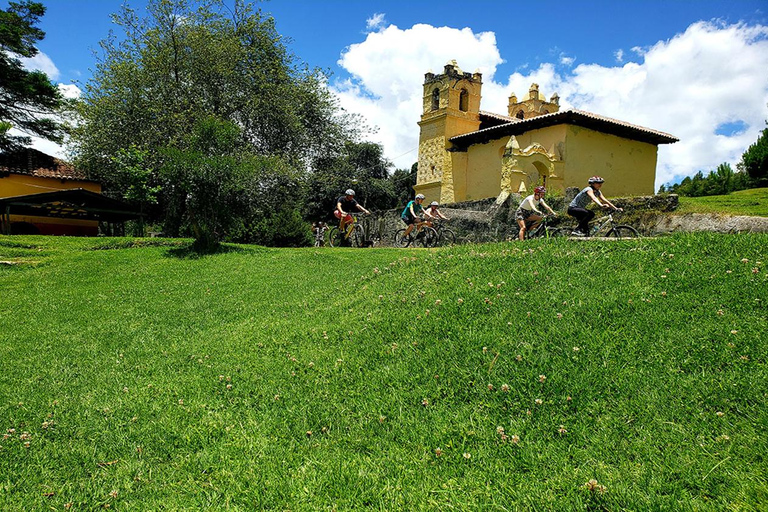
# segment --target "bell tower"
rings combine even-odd
[[[550,101],[546,101],[546,97],[539,92],[539,84],[533,83],[530,87],[527,95],[524,96],[522,101],[518,101],[518,99],[514,92],[509,96],[508,111],[509,117],[513,117],[520,120],[538,116],[559,111],[559,97],[556,92],[551,98]]]
[[[446,64],[442,74],[426,73],[423,88],[423,112],[419,123],[420,131],[417,182],[415,189],[417,193],[422,193],[427,197],[426,201],[438,200],[442,203],[454,202],[454,161],[449,138],[478,130],[480,125],[479,115],[482,81],[481,72],[468,73],[461,70],[454,59]]]

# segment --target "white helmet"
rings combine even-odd
[[[352,189],[348,189],[345,191],[345,195],[349,195],[353,196],[355,195],[355,191]]]
[[[415,199],[423,199],[426,197],[422,194],[417,194],[415,197]]]
[[[431,207],[434,206],[436,207],[440,205],[439,204],[437,201],[432,201],[429,206]]]

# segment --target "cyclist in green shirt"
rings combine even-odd
[[[407,224],[407,228],[404,234],[404,238],[408,237],[415,226],[419,227],[423,222],[420,216],[424,211],[422,204],[425,197],[423,194],[417,194],[414,200],[410,201],[401,214],[401,219]]]

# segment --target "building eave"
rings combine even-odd
[[[678,138],[670,134],[581,110],[571,109],[522,120],[513,120],[497,125],[453,137],[449,139],[457,151],[464,151],[472,145],[484,143],[504,137],[522,134],[529,131],[562,124],[568,124],[656,145],[678,142]],[[481,115],[492,116],[496,120],[513,119],[503,116],[482,112]]]

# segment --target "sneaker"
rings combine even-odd
[[[583,237],[586,236],[585,234],[580,231],[576,230],[575,230],[571,232],[571,236]]]

